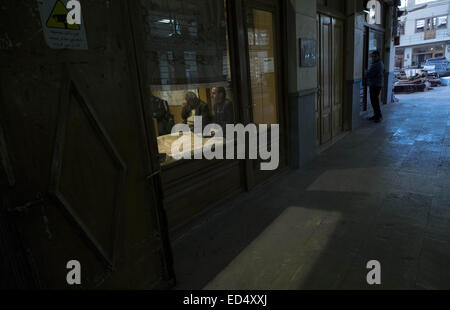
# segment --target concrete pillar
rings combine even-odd
[[[317,153],[316,137],[317,137],[315,108],[316,104],[318,67],[300,67],[299,58],[300,49],[299,44],[299,39],[311,39],[318,40],[316,21],[317,9],[316,4],[316,0],[289,0],[287,11],[288,19],[288,30],[289,66],[289,103],[291,130],[291,136],[292,168],[299,168],[316,157]]]
[[[361,85],[363,77],[363,62],[364,40],[364,25],[365,15],[363,12],[362,1],[352,0],[346,0],[346,14],[347,18],[346,23],[347,30],[346,45],[346,77],[345,75],[346,83],[345,102],[346,104],[344,110],[346,122],[345,127],[346,130],[351,130],[359,127],[360,125],[361,102],[360,101]]]

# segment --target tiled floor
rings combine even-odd
[[[231,201],[228,206],[209,215],[208,219],[173,243],[178,289],[444,289],[450,289],[450,87],[442,87],[430,92],[398,96],[400,103],[387,107],[383,124],[365,123],[361,129],[353,132],[302,170],[289,173],[258,190]],[[367,284],[367,263],[372,260],[380,261],[382,269],[382,285],[374,287]]]

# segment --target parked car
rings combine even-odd
[[[440,57],[438,58],[428,59],[424,66],[424,70],[425,70],[431,73],[436,73],[441,77],[450,76],[450,61],[445,57]]]

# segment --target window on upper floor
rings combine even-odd
[[[416,28],[415,33],[420,33],[425,31],[429,31],[447,29],[448,20],[448,16],[437,16],[435,17],[430,17],[416,20]]]
[[[448,25],[447,27],[448,20],[448,16],[438,16],[440,17],[436,17],[435,20],[434,24],[436,25],[436,29],[440,30],[443,29],[447,29]]]
[[[419,19],[417,20],[416,21],[416,33],[424,32],[425,28],[426,20],[424,19]]]

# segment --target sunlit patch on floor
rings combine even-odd
[[[327,238],[321,236],[321,240],[329,240],[333,237],[335,229],[341,218],[341,214],[336,212],[328,212],[320,210],[314,210],[303,208],[292,207],[285,210],[278,218],[245,249],[212,281],[204,288],[208,290],[268,290],[291,289],[301,289],[303,283],[308,280],[310,273],[314,270],[315,264],[329,245],[327,241],[311,244],[314,240],[313,235],[321,225],[327,225]]]

